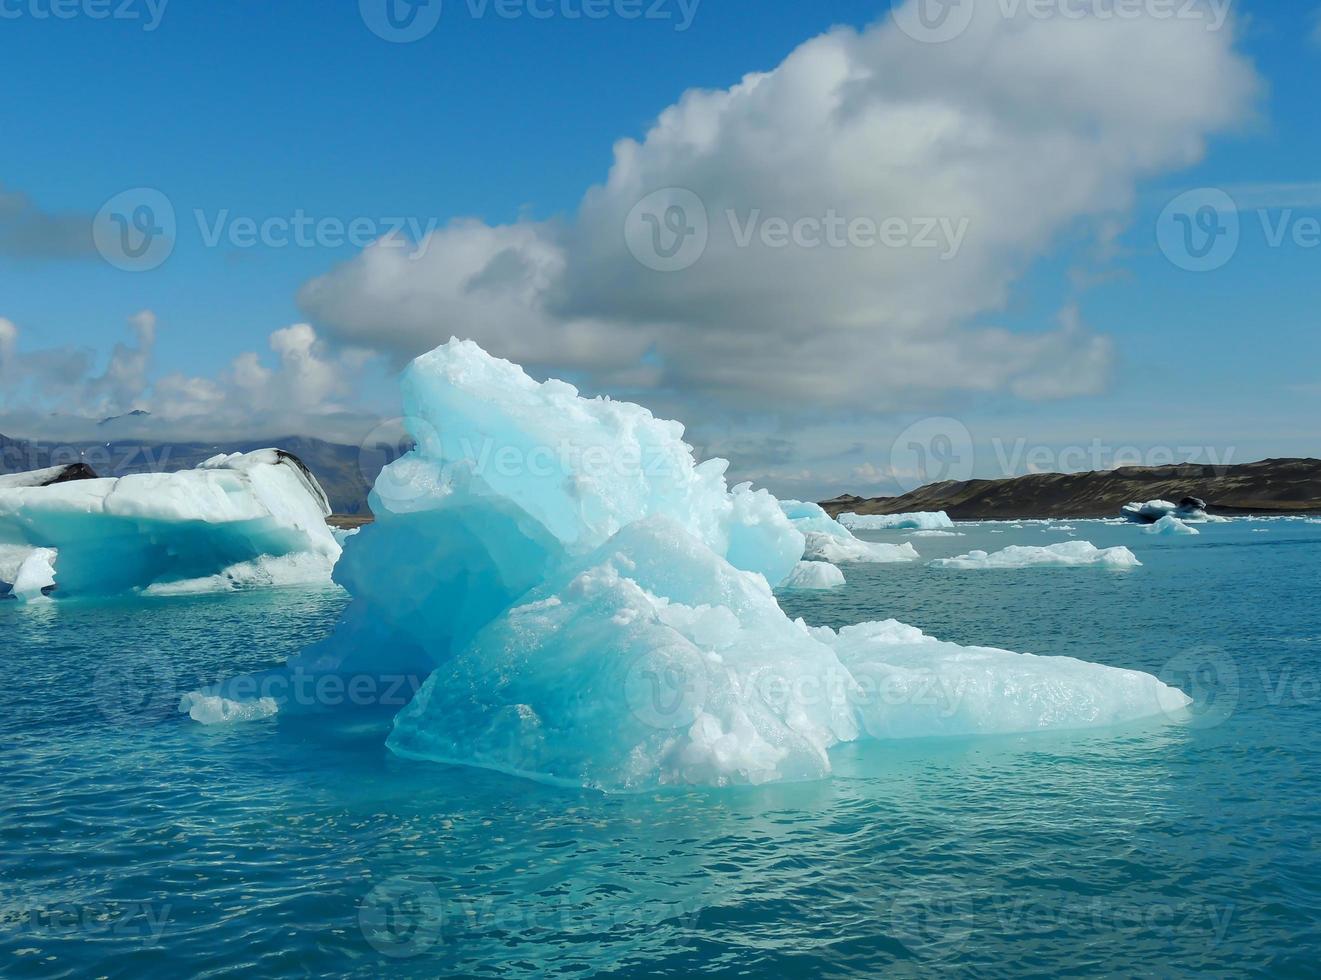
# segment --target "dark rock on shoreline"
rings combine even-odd
[[[1088,518],[1118,516],[1126,503],[1160,499],[1202,504],[1213,515],[1321,513],[1321,459],[1298,459],[1276,459],[1226,466],[1191,464],[1155,467],[1124,467],[1113,470],[1071,474],[1045,473],[995,480],[946,481],[922,487],[903,496],[865,499],[847,494],[820,504],[832,516],[851,511],[861,514],[886,514],[944,510],[954,519]]]

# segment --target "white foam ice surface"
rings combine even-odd
[[[247,454],[215,457],[193,470],[0,489],[0,545],[57,550],[56,577],[57,595],[94,595],[147,590],[166,591],[185,582],[213,582],[218,587],[231,588],[232,570],[278,558],[297,565],[306,573],[299,581],[313,577],[326,582],[342,549],[325,523],[330,509],[318,484],[290,457],[272,449]],[[259,572],[251,577],[254,584],[263,578]]]
[[[865,624],[839,631],[811,628],[784,615],[771,588],[796,576],[811,544],[845,549],[869,544],[821,522],[822,514],[725,481],[723,461],[696,462],[679,426],[626,403],[584,398],[563,382],[540,383],[468,342],[453,341],[414,362],[405,375],[405,414],[417,448],[382,472],[371,497],[377,521],[352,538],[334,575],[354,597],[336,634],[300,655],[283,669],[343,673],[418,671],[429,675],[415,698],[397,715],[388,744],[399,756],[492,769],[555,784],[623,792],[675,785],[720,786],[818,778],[831,772],[830,747],[860,738],[1031,731],[1104,725],[1178,712],[1188,699],[1149,675],[1063,658],[1041,658],[938,642],[901,623]],[[222,686],[201,696],[240,700]],[[930,698],[943,685],[951,698]],[[274,697],[281,713],[295,707]]]
[[[1126,546],[1098,549],[1088,541],[1069,541],[1044,547],[1026,546],[1011,546],[993,553],[977,550],[955,557],[935,560],[929,563],[934,567],[971,570],[978,569],[1016,569],[1032,567],[1072,566],[1101,566],[1111,568],[1136,568],[1142,564]]]
[[[944,511],[938,512],[919,512],[885,515],[861,515],[854,513],[842,513],[838,520],[845,527],[856,530],[881,530],[904,529],[931,530],[952,529],[955,525]]]
[[[834,565],[824,561],[800,561],[788,577],[778,588],[796,590],[828,590],[844,586],[846,581],[842,571]]]

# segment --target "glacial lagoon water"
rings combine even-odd
[[[896,617],[943,639],[1149,670],[1197,698],[1191,715],[1084,733],[846,744],[833,751],[834,776],[815,783],[609,796],[395,757],[384,746],[393,709],[202,727],[174,710],[180,693],[205,682],[271,666],[329,632],[348,601],[340,591],[287,591],[111,602],[0,603],[0,777],[0,976],[475,976],[616,975],[830,977],[949,973],[983,976],[1110,974],[1314,975],[1321,939],[1321,523],[1236,521],[1172,539],[1104,523],[960,525],[961,537],[911,537],[903,532],[862,532],[868,540],[915,543],[924,563],[845,567],[844,590],[783,596],[786,611],[825,626]],[[1133,549],[1142,568],[937,569],[924,560],[1076,538]]]

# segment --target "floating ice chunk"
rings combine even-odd
[[[557,784],[634,792],[669,785],[728,785],[817,778],[830,772],[830,747],[870,734],[880,737],[1071,728],[1159,716],[1184,705],[1187,699],[1150,676],[1064,659],[1038,658],[940,643],[901,623],[866,624],[840,631],[813,629],[784,615],[771,590],[822,550],[851,561],[918,557],[912,546],[865,543],[809,506],[780,503],[745,486],[726,489],[723,461],[696,464],[677,424],[662,422],[636,406],[583,398],[559,381],[539,384],[468,343],[454,341],[414,363],[406,378],[407,410],[417,449],[383,471],[371,498],[378,520],[350,540],[335,576],[355,596],[337,633],[280,668],[287,672],[397,672],[405,667],[430,676],[396,718],[388,746],[401,756],[481,767]],[[271,712],[255,695],[242,700],[238,683],[200,693],[185,703],[205,719]],[[942,685],[958,699],[929,700]],[[628,463],[651,455],[663,465]],[[247,688],[269,694],[274,682]],[[272,699],[281,712],[296,701]]]
[[[48,485],[0,489],[0,543],[57,549],[59,594],[109,594],[216,576],[228,568],[267,558],[304,556],[304,562],[317,565],[319,578],[325,582],[342,550],[324,521],[330,510],[320,486],[297,458],[277,450],[214,458],[191,471],[126,476],[118,479],[85,479]]]
[[[909,533],[908,537],[917,538],[952,537],[967,536],[962,532],[939,530],[917,530]]]
[[[224,724],[259,720],[273,716],[278,712],[278,704],[271,696],[245,702],[233,701],[220,696],[191,692],[183,695],[178,709],[180,713],[186,713],[193,720],[206,725]]]
[[[861,624],[838,632],[789,621],[758,577],[739,572],[670,522],[657,518],[628,527],[594,554],[535,590],[483,630],[463,652],[439,668],[397,720],[389,747],[407,757],[484,767],[560,784],[627,792],[674,784],[730,785],[813,778],[829,773],[828,748],[866,733],[883,738],[1081,728],[1162,715],[1186,704],[1188,698],[1147,675],[1061,658],[1041,658],[941,643],[897,622]]]
[[[991,554],[978,550],[954,558],[938,559],[929,563],[933,567],[964,569],[1013,569],[1046,566],[1101,566],[1115,568],[1139,567],[1141,563],[1127,547],[1099,549],[1088,541],[1069,541],[1044,547],[1024,546],[1011,546]]]
[[[939,512],[917,512],[902,514],[878,515],[860,515],[853,513],[844,513],[839,516],[838,521],[847,528],[858,530],[908,529],[935,530],[953,528],[953,523],[945,511]]]
[[[796,528],[803,533],[805,539],[803,557],[810,561],[821,561],[829,563],[852,562],[884,563],[913,560],[920,557],[911,545],[864,542],[815,504],[798,501],[781,501],[780,506]]]
[[[1147,524],[1154,523],[1166,516],[1173,516],[1185,522],[1210,523],[1221,523],[1227,520],[1222,517],[1209,515],[1206,510],[1206,503],[1198,497],[1185,497],[1177,504],[1164,500],[1128,503],[1121,510],[1121,514],[1128,522]]]
[[[1198,530],[1171,514],[1167,514],[1152,524],[1143,527],[1143,533],[1157,535],[1196,535],[1201,534]]]
[[[1028,732],[1054,728],[1081,729],[1110,725],[1136,718],[1163,715],[1174,716],[1192,700],[1149,674],[1088,663],[1067,657],[1042,657],[982,647],[964,647],[935,640],[913,627],[892,621],[846,627],[833,636],[826,628],[811,631],[832,647],[859,685],[854,699],[862,726],[870,737],[886,738]]]
[[[790,575],[779,587],[783,589],[798,590],[827,590],[844,586],[845,578],[840,569],[830,563],[821,561],[803,561],[798,564]]]
[[[833,564],[848,563],[890,563],[917,560],[920,556],[910,542],[900,544],[869,542],[852,537],[843,538],[819,532],[808,532],[805,537],[804,559],[829,562]]]
[[[762,578],[734,568],[670,519],[653,518],[630,525],[594,553],[556,575],[482,630],[467,648],[434,672],[415,700],[398,716],[389,747],[404,756],[481,766],[553,782],[612,790],[639,790],[660,785],[753,783],[819,777],[829,772],[828,746],[857,736],[857,724],[846,700],[775,697],[781,686],[805,686],[825,677],[848,678],[832,651],[783,614]]]
[[[22,601],[32,601],[43,598],[45,591],[55,586],[55,566],[59,555],[54,549],[9,545],[0,545],[0,591],[7,589],[7,596]]]

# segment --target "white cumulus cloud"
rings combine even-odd
[[[642,140],[620,139],[606,181],[587,190],[569,220],[492,226],[476,220],[457,220],[413,248],[385,241],[304,286],[299,300],[310,317],[338,341],[409,357],[455,335],[471,337],[497,353],[549,371],[569,371],[607,388],[661,390],[753,410],[786,410],[798,401],[819,408],[886,410],[922,394],[1004,392],[1029,400],[1095,392],[1105,385],[1113,356],[1110,341],[1087,330],[1070,306],[1056,325],[1032,331],[1005,322],[1004,309],[1014,283],[1080,225],[1109,240],[1143,180],[1199,161],[1207,139],[1247,118],[1260,85],[1252,67],[1234,48],[1234,30],[1208,6],[1205,18],[1075,17],[1003,16],[1001,4],[985,3],[961,36],[936,45],[913,40],[888,17],[865,30],[837,29],[804,43],[773,70],[748,76],[728,90],[691,90],[663,112]]]

